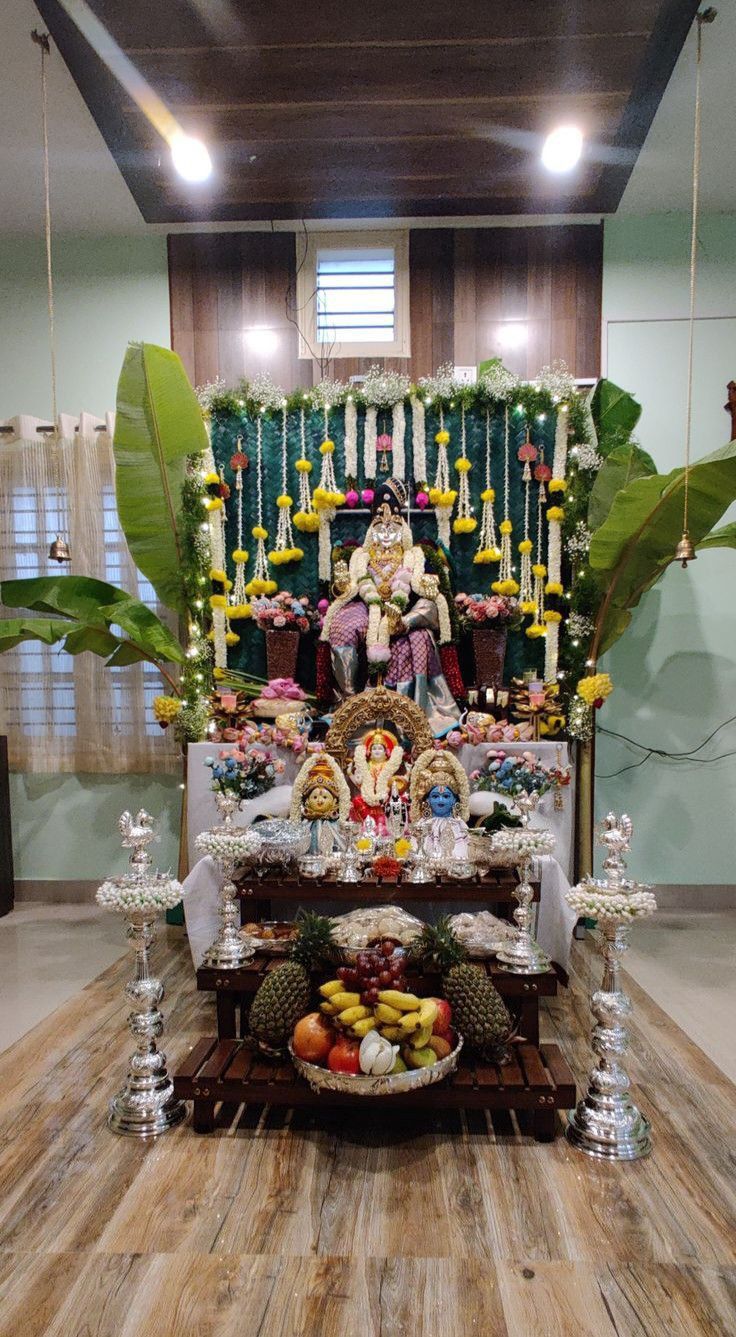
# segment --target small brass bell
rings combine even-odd
[[[683,569],[687,568],[688,563],[697,559],[695,550],[687,529],[684,529],[681,538],[676,547],[674,556],[676,561],[680,561]]]
[[[48,556],[50,560],[53,560],[61,564],[71,562],[71,553],[66,540],[57,534],[55,540],[50,544]]]

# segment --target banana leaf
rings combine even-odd
[[[650,456],[638,446],[632,444],[614,448],[606,458],[598,473],[590,493],[588,512],[588,524],[592,531],[596,529],[606,520],[616,494],[637,478],[657,474],[656,465]]]
[[[666,476],[655,475],[637,479],[615,495],[608,517],[591,539],[589,565],[604,595],[597,617],[590,656],[595,659],[616,641],[630,621],[631,611],[674,559],[674,552],[681,535],[683,523],[684,470],[679,467]],[[694,545],[700,545],[736,497],[736,440],[691,465],[689,486],[689,532]]]
[[[185,655],[179,641],[149,608],[125,592],[105,582],[84,576],[57,575],[46,577],[1,582],[0,600],[7,608],[21,608],[52,616],[0,621],[0,652],[23,641],[34,639],[51,645],[64,639],[64,649],[73,654],[90,651],[106,659],[111,667],[144,659],[157,663],[167,662],[184,663]]]
[[[150,581],[163,605],[184,615],[186,602],[182,581],[182,566],[185,554],[181,530],[181,493],[186,471],[186,456],[204,451],[208,444],[201,409],[177,353],[145,342],[128,346],[118,385],[114,445],[118,513],[130,552],[138,568]]]
[[[591,411],[596,428],[600,451],[604,456],[608,454],[611,446],[621,444],[629,437],[641,415],[641,407],[631,395],[607,379],[603,378],[596,385],[591,401]]]
[[[696,544],[698,552],[708,549],[729,547],[736,548],[736,523],[730,523],[717,530],[712,531],[708,536]]]

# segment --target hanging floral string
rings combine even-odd
[[[282,404],[281,493],[276,497],[277,512],[277,529],[275,547],[268,555],[269,562],[274,566],[301,561],[304,555],[303,549],[295,546],[292,525],[291,509],[293,505],[293,498],[287,493],[288,449],[288,421],[287,402],[283,399]]]
[[[552,602],[562,601],[563,589],[561,578],[562,554],[562,524],[564,520],[564,508],[556,502],[547,509],[546,516],[548,523],[548,581],[545,591]],[[567,461],[569,415],[567,404],[561,404],[558,411],[555,435],[555,443],[551,478],[549,482],[549,491],[552,497],[558,497],[563,500],[567,485],[564,477]],[[555,681],[557,676],[559,643],[559,625],[562,619],[560,607],[546,607],[544,615],[547,628],[544,677],[546,681]]]
[[[458,475],[458,513],[453,523],[453,532],[458,535],[472,533],[477,527],[477,520],[472,513],[469,488],[469,473],[472,467],[471,462],[467,455],[466,426],[465,407],[464,402],[461,406],[461,454],[455,461],[454,467]]]
[[[299,492],[298,509],[293,518],[293,525],[299,531],[305,533],[315,533],[319,528],[319,517],[313,506],[309,477],[311,473],[313,466],[306,454],[306,431],[305,410],[303,404],[300,410],[300,455],[295,465],[299,481]]]
[[[418,491],[426,495],[427,477],[426,448],[425,413],[425,405],[416,395],[411,398],[412,418],[412,466],[415,485]]]
[[[357,437],[357,407],[353,394],[348,394],[345,405],[344,420],[344,443],[346,483],[349,488],[355,489],[358,477]]]
[[[536,561],[532,566],[532,573],[534,580],[533,598],[534,602],[534,618],[526,630],[526,635],[532,639],[546,634],[546,626],[544,617],[545,607],[545,589],[544,582],[547,570],[543,560],[543,533],[544,505],[546,501],[546,491],[545,484],[551,476],[551,470],[543,461],[543,448],[540,448],[540,462],[535,466],[534,477],[538,483],[537,502],[537,512]]]
[[[242,435],[239,435],[236,442],[236,448],[230,460],[230,466],[233,472],[236,497],[236,546],[231,555],[234,564],[235,574],[232,595],[232,604],[229,614],[231,618],[246,616],[241,610],[248,605],[245,578],[245,568],[249,558],[249,552],[243,548],[243,475],[249,464],[248,455],[242,450],[243,440]]]
[[[524,486],[524,531],[523,538],[518,547],[521,559],[520,566],[519,598],[522,614],[536,614],[536,605],[533,594],[532,559],[533,546],[529,532],[530,511],[531,465],[537,458],[537,447],[530,441],[529,428],[527,427],[526,439],[518,451],[518,458],[523,465],[522,478]]]
[[[257,522],[252,529],[252,535],[256,542],[255,566],[253,576],[246,586],[246,594],[251,595],[271,594],[277,590],[277,583],[270,578],[265,543],[269,533],[263,524],[263,489],[262,410],[257,419],[256,489],[256,508]]]
[[[440,427],[435,436],[437,447],[437,464],[434,484],[429,493],[429,499],[435,510],[439,540],[448,549],[450,545],[450,518],[457,495],[456,489],[450,489],[448,449],[450,435],[444,426],[444,410],[440,405],[439,414]]]
[[[321,474],[318,487],[314,489],[312,501],[319,516],[318,573],[321,580],[329,580],[331,573],[331,524],[335,517],[337,506],[345,503],[345,495],[337,489],[334,467],[334,458],[335,443],[329,436],[329,419],[330,405],[326,402],[323,407],[324,421],[324,436],[319,448],[322,458]]]
[[[491,484],[491,442],[492,438],[490,409],[486,409],[485,422],[486,427],[485,442],[485,487],[481,493],[482,511],[478,547],[474,557],[474,564],[482,565],[501,560],[501,551],[497,544],[496,528],[494,510],[495,492]]]
[[[394,404],[392,411],[392,472],[394,477],[403,481],[406,473],[405,446],[405,436],[406,424],[404,403],[403,399]]]
[[[364,427],[364,475],[367,480],[374,480],[376,475],[377,467],[376,449],[377,445],[377,407],[370,403],[366,408]]]
[[[232,583],[227,578],[225,566],[225,527],[226,519],[224,505],[216,506],[210,504],[211,494],[204,500],[208,513],[208,520],[204,526],[209,528],[209,546],[211,566],[209,573],[211,588],[209,602],[212,615],[212,626],[208,636],[213,641],[215,667],[224,669],[227,664],[227,651],[228,637],[234,637],[233,644],[240,639],[230,630],[227,610],[228,604],[227,595]],[[212,480],[215,476],[221,486],[222,476],[216,471],[211,449],[204,452],[207,465],[204,481],[208,491],[214,486]]]
[[[519,586],[513,576],[511,537],[513,527],[509,514],[510,492],[510,433],[508,404],[504,410],[504,518],[499,526],[501,535],[501,552],[499,578],[491,584],[493,591],[500,594],[515,595],[519,593]]]

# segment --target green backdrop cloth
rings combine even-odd
[[[237,546],[236,494],[230,461],[239,437],[251,463],[243,476],[243,546],[251,553],[245,580],[252,575],[256,547],[250,531],[257,520],[257,422],[251,416],[216,413],[212,417],[211,436],[215,461],[232,491],[226,506],[226,546],[229,577],[234,575],[231,553]],[[275,545],[277,520],[276,498],[282,491],[282,413],[278,411],[261,415],[262,432],[263,522],[269,533],[267,550]],[[498,564],[474,565],[479,529],[470,535],[452,535],[449,559],[454,592],[489,593],[492,581],[498,578]],[[526,439],[527,420],[512,404],[509,409],[509,514],[513,524],[512,548],[517,580],[519,571],[518,544],[523,537],[524,501],[523,465],[516,452]],[[314,603],[328,591],[317,575],[318,536],[294,531],[295,544],[305,551],[302,561],[270,569],[280,588],[297,595],[308,594]],[[480,525],[481,511],[480,492],[485,488],[486,410],[470,409],[465,412],[466,453],[473,466],[469,476],[471,502]],[[250,622],[240,620],[234,626],[241,638],[239,645],[229,650],[229,667],[265,677],[265,635]],[[541,673],[544,660],[544,638],[532,640],[525,635],[525,625],[508,635],[505,680],[528,669]],[[504,515],[504,413],[496,411],[491,420],[491,485],[495,490],[494,512],[497,528]],[[332,528],[332,546],[351,540],[362,542],[370,515],[362,503],[354,509],[339,507]],[[312,491],[318,485],[322,460],[318,447],[325,436],[322,410],[305,411],[306,456],[314,465],[309,478]],[[291,412],[287,421],[287,493],[295,499],[292,513],[298,509],[298,476],[294,464],[301,454],[301,413]],[[344,409],[340,406],[329,413],[329,435],[336,445],[333,457],[338,487],[345,491]],[[531,423],[530,439],[543,450],[545,462],[552,463],[557,415],[549,413]],[[461,411],[444,411],[444,427],[449,433],[450,487],[458,488],[458,475],[452,464],[461,454]],[[413,505],[414,491],[412,487],[410,522],[414,538],[437,541],[437,527],[433,507],[421,512]],[[425,412],[426,458],[429,477],[424,481],[431,486],[436,468],[439,415],[428,407]],[[297,678],[307,690],[315,685],[314,636],[301,637]],[[412,453],[412,410],[405,405],[406,479],[414,481]],[[362,475],[365,410],[358,409],[358,492],[371,482]],[[538,483],[531,482],[529,534],[534,543],[533,561],[539,560],[536,548]],[[378,409],[377,431],[392,434],[392,411]],[[469,646],[462,644],[461,655],[470,670]],[[543,529],[546,562],[546,520]]]

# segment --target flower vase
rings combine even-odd
[[[266,649],[266,668],[269,681],[278,678],[289,678],[296,681],[297,660],[300,635],[300,631],[289,628],[272,628],[265,631]]]
[[[490,627],[476,627],[471,630],[475,668],[476,686],[500,688],[503,684],[503,676],[507,639],[507,630],[506,626]]]

